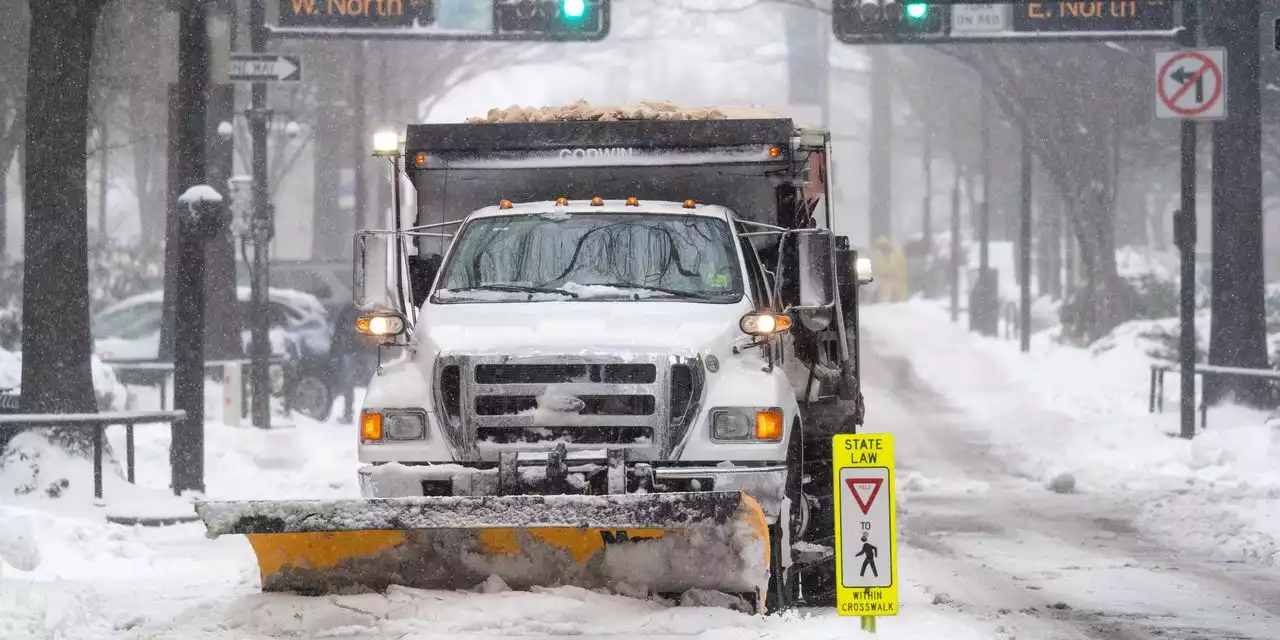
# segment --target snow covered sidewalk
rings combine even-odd
[[[1211,410],[1208,429],[1189,442],[1172,436],[1177,430],[1177,412],[1149,415],[1147,401],[1150,362],[1135,331],[1123,327],[1090,351],[1055,343],[1050,330],[1033,336],[1031,354],[1020,353],[1016,342],[979,337],[960,324],[952,324],[943,307],[934,302],[914,301],[895,305],[867,305],[862,313],[864,349],[905,357],[925,381],[965,414],[995,454],[1027,478],[1061,489],[1092,493],[1143,501],[1143,529],[1164,539],[1166,543],[1222,560],[1253,561],[1269,566],[1280,566],[1280,472],[1274,462],[1280,458],[1280,435],[1262,413],[1233,406]],[[1165,407],[1177,407],[1176,377],[1166,388]],[[875,426],[875,406],[868,408],[869,427]]]

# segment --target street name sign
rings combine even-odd
[[[893,438],[891,434],[841,434],[833,437],[833,466],[835,518],[835,543],[837,608],[840,616],[897,616],[899,607],[898,570]]]
[[[1159,52],[1155,54],[1155,111],[1158,119],[1169,119],[1219,120],[1227,117],[1227,59],[1225,50],[1221,48]]]
[[[267,28],[274,37],[455,40],[476,41],[598,41],[608,35],[612,0],[276,0],[268,3]]]
[[[232,53],[229,60],[229,79],[233,82],[299,82],[302,78],[302,65],[300,56],[268,53]]]

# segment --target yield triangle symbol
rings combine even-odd
[[[858,505],[863,514],[867,515],[883,483],[884,478],[847,478],[846,482]],[[872,485],[869,494],[865,500],[859,492],[858,485]]]

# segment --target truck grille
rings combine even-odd
[[[701,362],[660,353],[626,358],[611,356],[446,356],[437,363],[436,399],[442,421],[446,422],[449,442],[460,461],[477,461],[497,456],[496,452],[481,452],[481,445],[547,449],[562,441],[571,448],[599,448],[603,445],[633,449],[634,459],[667,459],[681,442],[696,414],[702,391]]]

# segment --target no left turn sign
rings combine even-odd
[[[1227,112],[1226,81],[1226,54],[1223,48],[1158,52],[1155,57],[1156,81],[1156,114],[1158,119],[1182,119],[1213,120],[1226,118]]]

